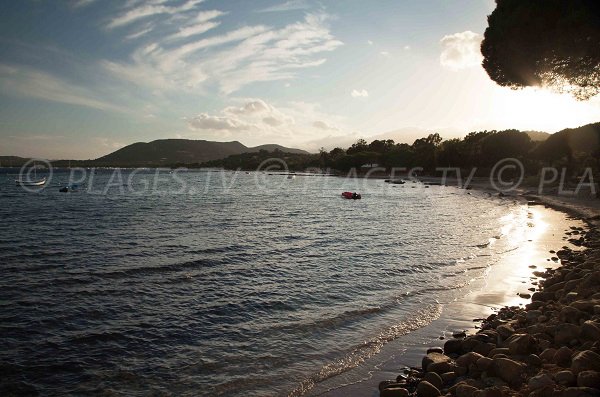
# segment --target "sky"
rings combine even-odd
[[[406,143],[435,131],[445,138],[461,137],[471,131],[513,128],[551,132],[600,121],[600,97],[583,102],[541,89],[511,90],[493,84],[481,66],[479,48],[489,15],[495,7],[493,0],[343,0],[170,0],[88,0],[54,1],[26,0],[0,3],[0,154],[57,159],[86,159],[98,157],[134,142],[173,138],[239,141],[248,146],[271,143],[317,151],[321,147],[347,146],[357,139],[389,138]]]

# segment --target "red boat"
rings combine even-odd
[[[344,192],[340,195],[344,198],[347,199],[352,199],[356,200],[357,199],[361,199],[361,195],[355,192]]]

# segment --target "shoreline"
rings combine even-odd
[[[443,348],[435,346],[427,349],[419,367],[405,368],[394,380],[379,382],[379,396],[386,397],[402,396],[435,397],[443,395],[457,397],[543,396],[570,397],[600,396],[600,234],[598,227],[600,216],[600,201],[567,196],[536,195],[521,191],[515,195],[533,201],[531,205],[539,204],[587,223],[583,228],[573,228],[565,234],[572,244],[584,248],[579,251],[566,247],[549,250],[558,265],[543,272],[530,272],[541,281],[531,296],[531,301],[524,307],[506,306],[483,320],[480,330],[473,334],[456,335],[445,342]],[[485,185],[475,189],[487,191]]]
[[[523,213],[534,214],[534,219],[528,219],[547,230],[540,231],[535,228],[526,228],[527,236],[523,235],[519,248],[513,252],[497,252],[497,256],[489,258],[485,271],[478,276],[474,273],[475,279],[468,285],[461,288],[463,295],[454,300],[441,302],[441,315],[425,326],[386,344],[380,353],[363,364],[318,385],[308,395],[315,396],[338,397],[346,395],[360,395],[377,396],[377,382],[397,376],[396,371],[405,366],[414,366],[419,362],[425,346],[440,346],[458,330],[473,330],[478,324],[472,319],[484,319],[493,311],[512,304],[525,304],[527,300],[518,296],[518,293],[533,293],[527,289],[535,286],[529,278],[533,270],[526,265],[518,267],[513,266],[514,260],[522,260],[525,255],[538,265],[537,271],[548,265],[548,250],[564,245],[562,238],[563,229],[573,225],[584,226],[579,220],[573,219],[561,212],[537,206],[528,205],[528,200],[515,196],[507,196],[503,198],[490,198],[494,200],[513,202],[518,198]],[[481,195],[481,199],[489,199],[490,195],[485,196],[486,190],[475,189],[471,192],[463,194]],[[454,187],[436,187],[449,190]],[[559,266],[552,261],[549,266]]]

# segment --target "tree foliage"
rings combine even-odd
[[[521,88],[529,86],[546,86],[558,92],[568,92],[580,100],[588,99],[600,92],[600,0],[496,0],[497,7],[488,18],[488,24],[481,47],[481,51],[484,57],[483,66],[491,79],[500,85],[515,88]]]

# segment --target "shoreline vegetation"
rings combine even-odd
[[[464,397],[497,397],[510,396],[549,397],[585,397],[600,396],[600,228],[600,210],[598,206],[588,205],[573,198],[558,200],[553,197],[536,195],[526,197],[553,209],[564,212],[587,223],[585,228],[573,227],[565,233],[569,242],[583,249],[577,252],[565,246],[549,252],[553,260],[559,262],[561,266],[532,273],[534,277],[539,278],[539,285],[526,306],[505,306],[482,321],[479,331],[473,334],[458,332],[441,347],[428,348],[420,367],[406,367],[395,379],[379,383],[379,396],[384,397],[434,397],[441,396]]]
[[[451,167],[463,169],[477,168],[476,176],[486,175],[497,162],[506,158],[515,158],[522,162],[527,176],[537,175],[543,167],[567,168],[569,176],[579,175],[584,168],[591,167],[596,171],[600,170],[600,123],[594,123],[575,128],[562,130],[553,134],[515,130],[471,132],[464,137],[444,140],[437,132],[416,140],[412,144],[397,143],[389,139],[375,140],[369,143],[362,138],[346,149],[338,147],[328,151],[322,148],[317,154],[275,145],[264,145],[253,148],[246,148],[238,142],[216,142],[170,139],[154,141],[149,143],[134,143],[96,160],[53,160],[49,162],[56,168],[82,167],[87,168],[137,168],[210,168],[247,171],[256,170],[267,160],[277,159],[285,163],[285,168],[270,168],[273,172],[290,171],[299,172],[306,171],[344,174],[353,170],[359,175],[373,172],[375,167],[378,174],[387,175],[394,169],[403,167],[407,169],[421,167],[423,175],[439,175],[438,167]],[[2,166],[19,167],[25,164],[29,159],[12,156],[0,156]],[[215,151],[213,145],[237,144],[237,153],[229,154],[225,150]],[[204,158],[210,155],[218,157],[208,161],[198,161],[193,159]]]

